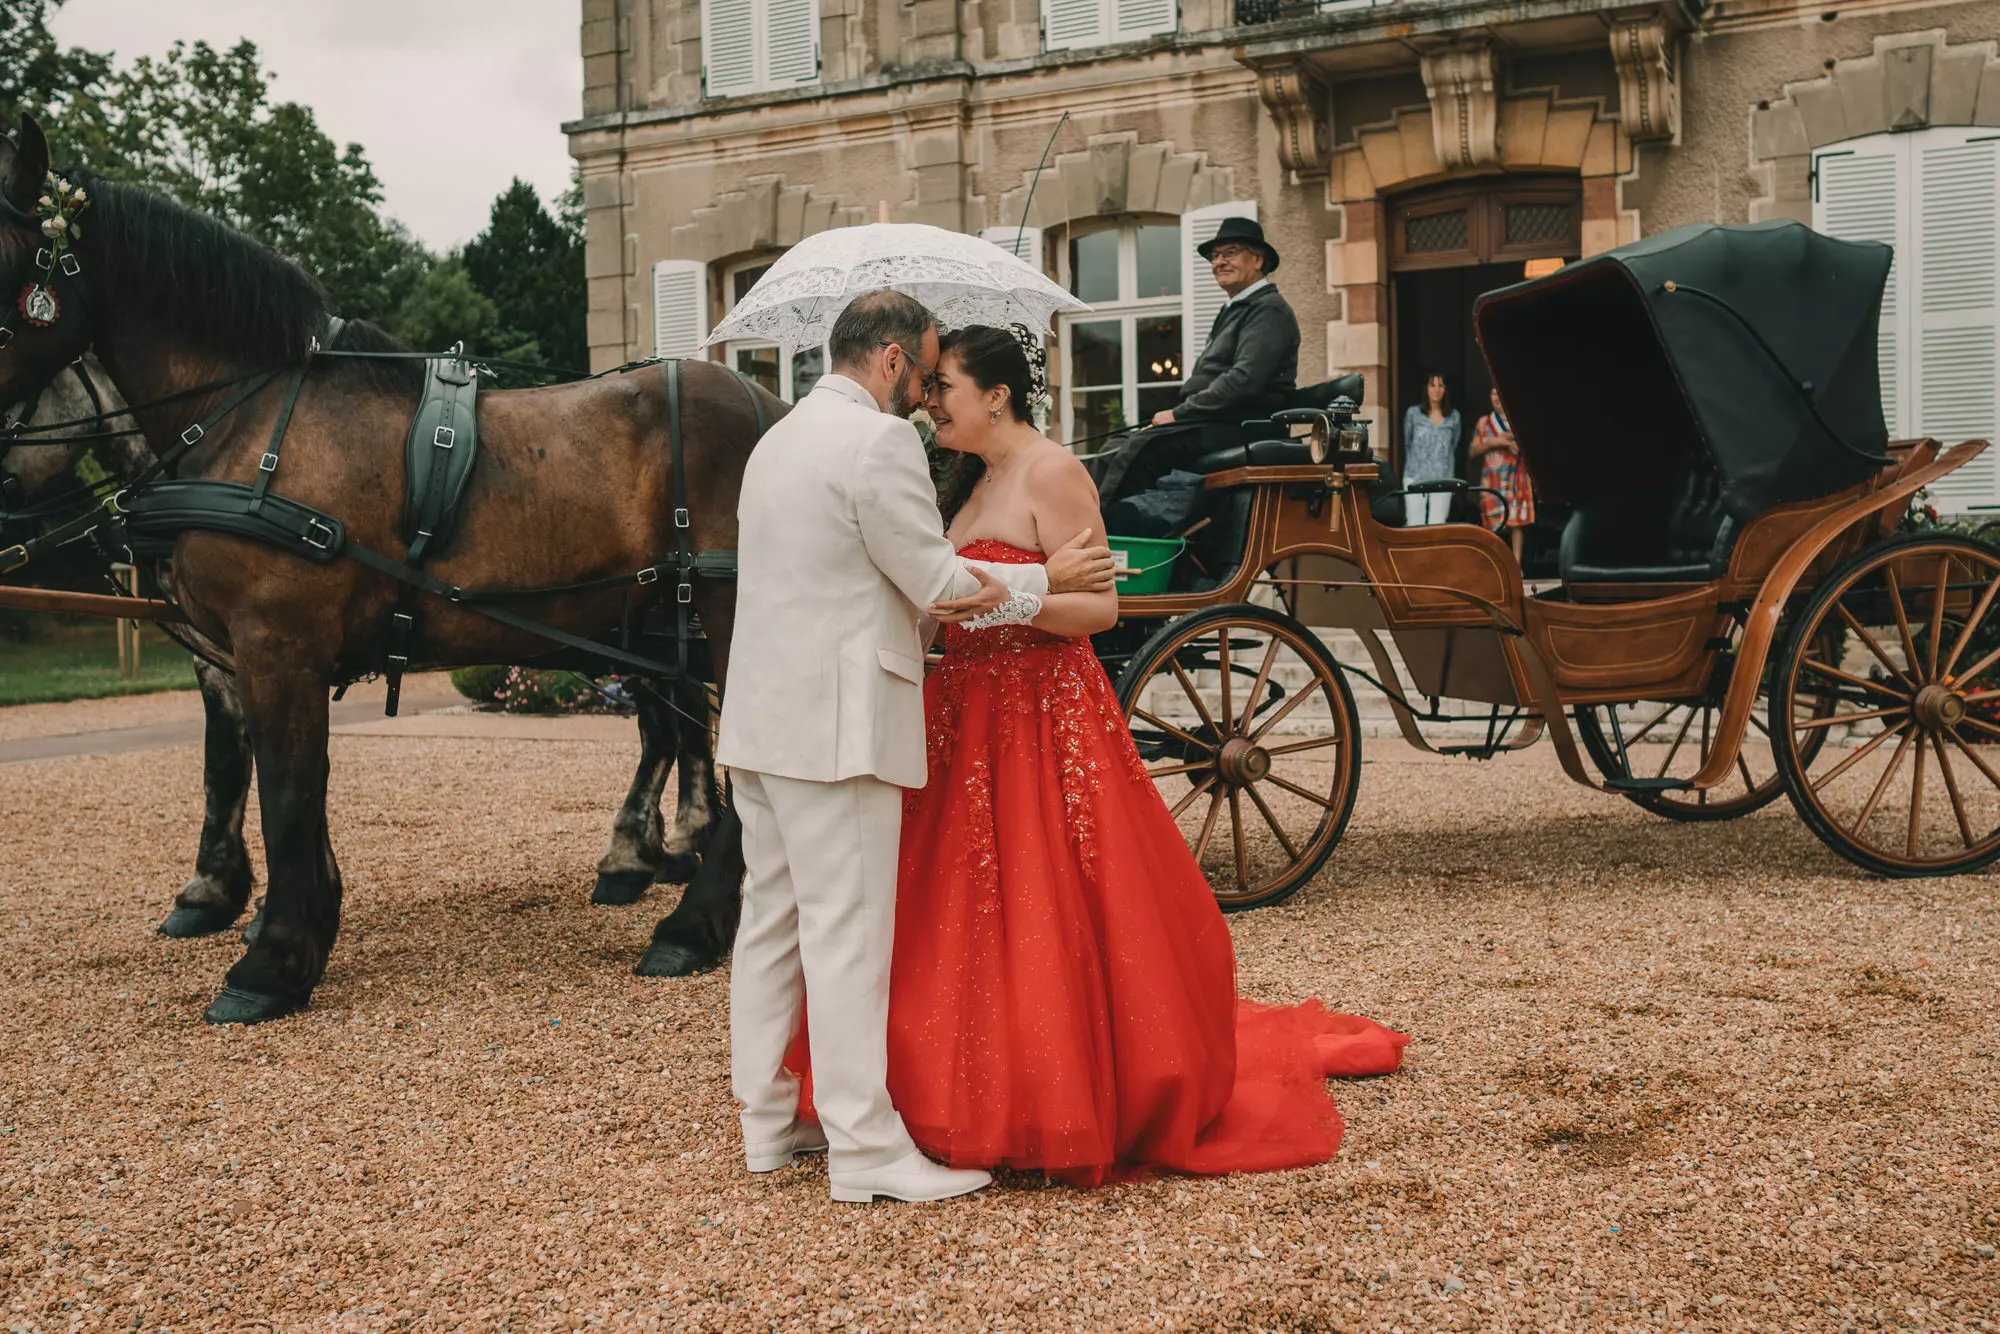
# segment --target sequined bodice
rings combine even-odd
[[[960,625],[946,625],[940,638],[948,658],[990,655],[995,652],[1061,645],[1070,641],[1026,625],[1007,626],[975,631]],[[999,564],[1037,564],[1046,562],[1042,554],[993,539],[975,539],[959,549],[961,558]]]

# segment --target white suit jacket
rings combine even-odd
[[[910,422],[880,412],[868,390],[844,376],[829,374],[755,446],[744,475],[739,504],[737,601],[717,757],[723,765],[801,780],[831,782],[868,774],[902,787],[921,787],[927,779],[919,611],[935,601],[975,593],[978,583],[945,537],[920,438]],[[1039,565],[985,567],[1010,588],[1045,594],[1046,570]]]

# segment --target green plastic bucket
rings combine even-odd
[[[1121,595],[1161,593],[1167,591],[1173,565],[1186,545],[1184,539],[1152,539],[1114,535],[1106,539],[1115,559],[1117,590]]]

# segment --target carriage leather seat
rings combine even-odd
[[[1194,466],[1196,471],[1211,474],[1248,466],[1292,466],[1312,463],[1307,441],[1292,439],[1284,428],[1265,420],[1260,422],[1244,421],[1245,433],[1252,436],[1247,442],[1216,450],[1202,457]],[[1336,399],[1346,398],[1358,404],[1364,392],[1364,376],[1357,372],[1293,390],[1282,405],[1283,409],[1330,407]]]
[[[1559,571],[1565,583],[1700,583],[1720,578],[1725,574],[1739,527],[1722,505],[1720,480],[1706,459],[1681,469],[1670,487],[1664,508],[1650,494],[1593,502],[1575,509],[1565,526],[1559,550]]]

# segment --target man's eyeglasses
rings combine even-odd
[[[941,385],[941,376],[899,343],[886,340],[878,340],[877,346],[896,349],[923,373],[920,383],[921,391],[927,396],[937,391]]]
[[[1232,245],[1225,245],[1214,248],[1209,254],[1209,261],[1212,265],[1217,262],[1234,259],[1246,256],[1253,252],[1243,247]]]

